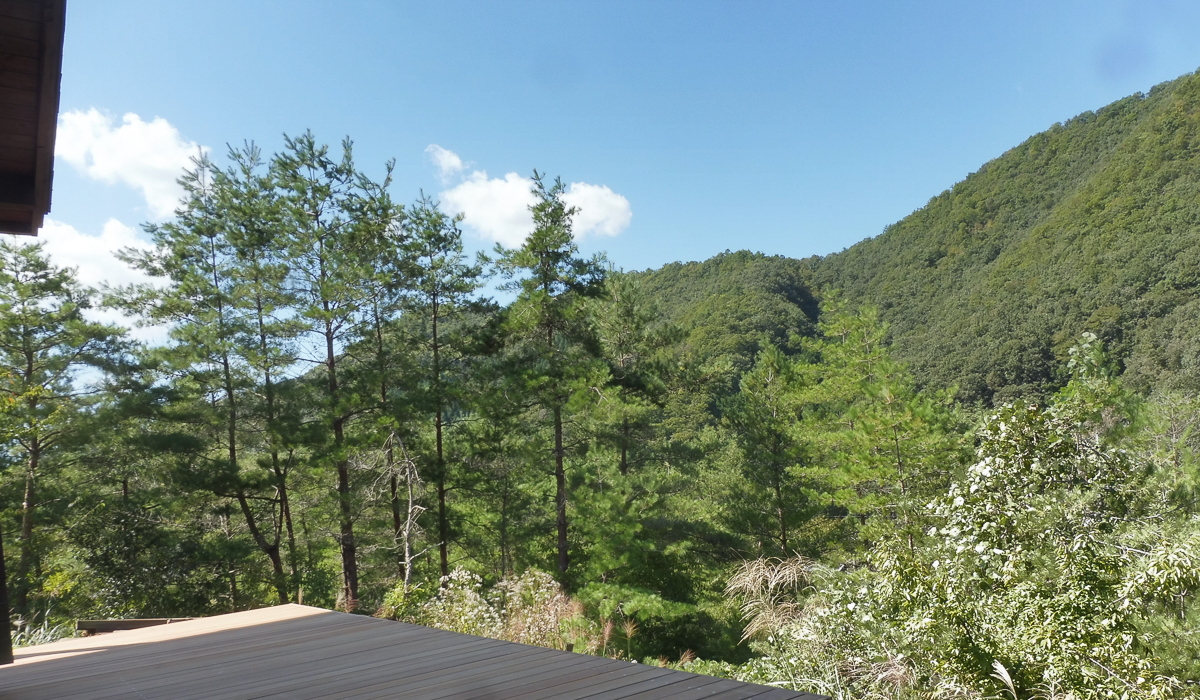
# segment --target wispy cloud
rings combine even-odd
[[[511,172],[499,178],[490,178],[484,170],[475,170],[463,176],[466,167],[462,159],[454,152],[434,144],[425,149],[438,169],[444,185],[449,184],[457,175],[459,182],[440,193],[441,203],[450,214],[463,214],[463,224],[482,238],[511,247],[520,246],[534,227],[529,207],[536,203],[532,179]],[[572,219],[573,232],[577,240],[592,236],[616,236],[628,227],[632,218],[632,209],[628,199],[604,185],[577,182],[569,184],[563,198],[567,204],[578,209]]]
[[[431,144],[424,150],[438,170],[438,175],[443,184],[450,182],[453,178],[461,173],[467,166],[457,154],[436,144]]]
[[[90,178],[110,184],[122,183],[139,191],[144,197],[150,216],[159,220],[170,218],[184,192],[176,181],[191,164],[191,159],[209,149],[182,137],[177,128],[159,116],[148,122],[136,114],[126,113],[119,122],[113,117],[94,108],[86,111],[70,111],[60,115],[56,143],[56,154]]]

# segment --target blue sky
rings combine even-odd
[[[395,197],[411,201],[421,189],[453,202],[467,215],[472,248],[511,238],[523,181],[536,168],[575,184],[593,218],[579,238],[585,252],[604,251],[622,269],[641,269],[743,248],[798,257],[834,252],[881,231],[985,163],[1049,125],[1200,68],[1200,2],[1142,0],[1138,2],[674,2],[334,2],[69,0],[63,71],[60,138],[51,221],[43,236],[59,261],[78,266],[86,282],[131,280],[106,260],[104,250],[137,241],[139,224],[168,216],[173,171],[198,144],[220,156],[226,144],[254,140],[269,152],[282,145],[281,135],[310,128],[325,142],[353,137],[359,165],[378,174],[388,158],[396,159]],[[433,152],[454,154],[463,166],[439,170]]]

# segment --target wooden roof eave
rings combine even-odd
[[[65,0],[0,0],[0,233],[36,235],[50,209],[53,178],[53,164],[60,91],[65,12]]]

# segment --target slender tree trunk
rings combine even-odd
[[[8,591],[7,576],[3,548],[3,533],[0,531],[0,623],[3,627],[3,632],[0,632],[0,665],[10,664],[14,662],[11,632],[10,607]]]
[[[236,497],[250,533],[257,546],[271,560],[274,583],[281,604],[287,604],[289,600],[285,574],[279,552],[279,542],[277,537],[275,543],[270,543],[263,534],[248,504],[247,498],[239,486]],[[237,444],[237,434],[238,412],[235,394],[233,388],[231,364],[228,355],[224,354],[222,358],[227,406],[227,425],[228,455],[232,469],[235,474],[239,474],[239,458]]]
[[[338,414],[341,409],[333,329],[327,321],[325,329],[327,371],[330,400],[330,407],[333,412],[332,425],[336,463],[339,518],[339,538],[343,575],[343,594],[345,610],[350,611],[357,607],[358,593],[357,549],[353,528],[353,513],[348,459],[342,454],[345,446],[345,418]],[[329,311],[329,302],[323,302],[327,315]]]
[[[502,578],[508,576],[511,562],[509,554],[508,526],[509,508],[509,481],[507,475],[503,478],[504,482],[501,492],[499,536],[500,543],[500,569]]]
[[[439,552],[441,576],[445,577],[449,575],[448,558],[448,524],[446,494],[447,490],[444,481],[439,481],[436,486],[439,520]]]
[[[415,505],[415,483],[416,479],[415,466],[412,462],[406,460],[407,509],[403,535],[404,563],[404,585],[406,592],[409,588],[411,582],[413,557],[412,550],[412,531],[416,515],[414,511]]]
[[[622,430],[620,450],[620,459],[619,468],[622,476],[627,476],[629,467],[628,462],[629,426],[628,417],[622,419]]]
[[[290,496],[285,477],[277,468],[277,474],[279,481],[280,512],[283,519],[288,541],[288,556],[292,585],[296,587],[297,594],[296,601],[301,603],[300,580],[296,547],[296,541],[290,505]]]
[[[276,413],[274,382],[271,371],[270,349],[268,345],[264,304],[261,296],[255,296],[256,321],[259,338],[259,349],[265,365],[263,369],[265,402],[266,406],[266,428],[271,445],[270,454],[272,469],[276,482],[279,516],[287,535],[288,543],[288,554],[291,583],[288,587],[289,594],[292,586],[297,587],[297,600],[299,600],[299,580],[294,530],[291,517],[287,479],[288,470],[284,469],[281,461],[277,442]],[[281,537],[276,526],[275,547],[277,556]],[[256,268],[256,284],[262,284]]]
[[[31,587],[31,577],[37,552],[33,540],[34,534],[36,505],[36,483],[41,453],[41,444],[39,438],[33,437],[30,444],[22,511],[19,560],[15,578],[13,606],[19,614],[28,612],[28,597]]]
[[[555,463],[557,525],[557,562],[560,575],[565,575],[569,565],[567,507],[568,501],[565,474],[565,466],[561,407],[556,405],[553,409],[555,449],[554,447]]]
[[[278,540],[273,544],[268,541],[257,524],[248,504],[248,500],[244,494],[239,492],[236,497],[246,521],[250,532],[253,539],[258,546],[270,559],[273,571],[273,581],[280,604],[290,603],[289,588],[280,553]]]
[[[357,607],[358,591],[358,576],[356,555],[357,549],[353,529],[353,519],[349,470],[348,460],[339,457],[336,468],[338,481],[337,486],[339,506],[339,541],[341,552],[344,586],[345,607],[348,612]],[[344,432],[341,419],[335,423],[335,445],[341,446],[344,442]]]
[[[405,540],[399,563],[401,574],[407,587],[410,576],[407,535],[402,521],[400,499],[398,487],[398,476],[395,469],[395,449],[396,433],[392,431],[385,442],[385,473],[389,474],[390,496],[390,507],[392,518],[393,544]],[[387,365],[383,334],[383,324],[377,302],[373,306],[373,315],[376,346],[376,357],[380,379],[379,384],[380,411],[383,416],[390,418],[387,376]]]
[[[395,470],[394,449],[394,440],[395,436],[393,433],[388,439],[385,453],[386,469],[390,476],[390,500],[393,534],[393,542],[400,542],[403,536],[403,525],[398,484],[398,476]],[[400,560],[400,572],[407,582],[408,575],[406,561],[402,553]]]
[[[436,488],[438,515],[439,556],[441,576],[446,578],[449,574],[448,557],[448,549],[449,529],[446,496],[447,489],[446,484],[445,463],[443,451],[443,411],[439,405],[435,417],[435,436],[437,471]]]
[[[443,446],[444,416],[441,375],[439,330],[438,325],[440,307],[436,294],[433,299],[433,311],[431,321],[433,361],[433,374],[437,404],[435,412],[435,439],[436,459],[435,484],[437,499],[440,573],[443,579],[449,575],[448,556],[449,522],[446,499],[447,483],[446,465]]]
[[[279,552],[281,537],[281,527],[286,533],[288,544],[288,560],[291,582],[288,587],[290,592],[292,586],[298,585],[298,569],[295,548],[296,548],[294,530],[290,512],[289,491],[287,480],[287,472],[284,468],[277,448],[272,447],[270,455],[273,473],[275,477],[277,494],[277,504],[279,511],[279,517],[275,529],[275,551]]]

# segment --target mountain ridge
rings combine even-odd
[[[1192,73],[1056,124],[998,156],[881,233],[837,253],[798,260],[762,255],[755,276],[774,264],[813,299],[836,293],[851,304],[873,303],[888,324],[896,356],[910,364],[922,384],[958,387],[962,400],[994,404],[1017,398],[1044,396],[1062,383],[1066,351],[1085,330],[1105,340],[1130,385],[1139,390],[1200,387],[1200,74]],[[657,296],[677,305],[687,296],[671,278],[691,269],[688,288],[703,287],[696,274],[716,282],[723,264],[672,263],[644,274]],[[787,330],[778,327],[766,335],[787,338]],[[710,260],[732,260],[743,253],[726,253]],[[805,335],[812,328],[801,323],[794,331]]]

